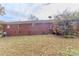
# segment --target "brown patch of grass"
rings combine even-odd
[[[14,56],[18,55],[22,55],[20,56],[25,55],[29,55],[27,56],[31,55],[29,56],[34,55],[36,56],[37,55],[43,56],[42,55],[46,56],[47,54],[47,56],[58,55],[76,55],[77,54],[78,56],[79,52],[78,53],[79,49],[79,45],[78,47],[79,43],[79,39],[77,38],[72,38],[74,39],[70,38],[68,39],[56,36],[52,35],[36,35],[32,36],[20,36],[10,37],[0,38],[0,55],[16,55]]]

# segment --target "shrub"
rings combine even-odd
[[[66,20],[58,22],[59,30],[60,30],[59,33],[63,35],[62,36],[66,37],[67,38],[72,38],[76,35],[73,34],[75,33],[73,29],[72,22],[73,21]]]
[[[74,37],[74,30],[73,32],[71,24],[68,24],[65,26],[66,28],[64,32],[64,36],[66,37],[70,37],[70,38]]]

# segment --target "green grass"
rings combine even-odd
[[[79,39],[77,38],[68,38],[70,39],[66,38],[63,38],[58,36],[50,35],[34,35],[32,36],[22,36],[8,37],[0,38],[0,55],[13,55],[17,56],[15,55],[24,56],[22,55],[29,56],[38,56],[36,55],[43,56],[41,55],[47,56],[51,56],[56,55],[54,56],[59,55],[79,55]]]

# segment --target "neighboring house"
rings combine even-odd
[[[30,35],[43,34],[47,34],[50,30],[51,29],[52,29],[53,24],[52,20],[37,20],[35,21],[23,21],[9,22],[5,22],[4,25],[4,32],[8,33],[7,34],[7,36],[11,36],[24,35]]]

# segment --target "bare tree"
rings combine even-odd
[[[5,9],[0,3],[0,14],[1,16],[5,15]]]
[[[60,34],[61,32],[63,36],[64,34],[64,37],[74,37],[74,33],[72,24],[72,20],[77,18],[77,17],[79,14],[79,13],[71,12],[70,13],[67,9],[63,11],[63,13],[56,16],[55,16],[54,20],[55,19],[57,20],[55,21],[59,28],[60,32]]]
[[[31,14],[29,18],[31,20],[39,20],[37,16]]]
[[[0,14],[1,16],[5,15],[5,7],[3,7],[0,3]],[[0,37],[4,36],[3,35],[3,26],[0,22]]]

